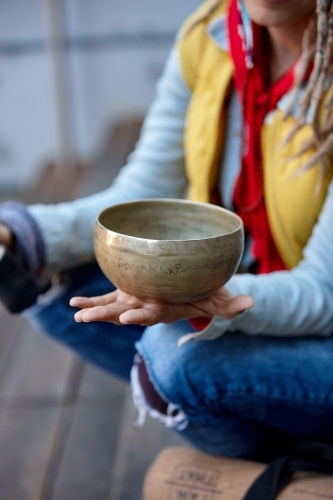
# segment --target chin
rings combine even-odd
[[[244,0],[244,3],[253,22],[259,25],[267,27],[277,27],[285,25],[289,25],[311,15],[315,10],[316,4],[316,0]]]

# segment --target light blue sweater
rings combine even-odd
[[[50,206],[36,205],[30,207],[29,211],[39,225],[46,247],[46,261],[49,268],[58,269],[89,260],[93,255],[93,229],[96,216],[104,207],[127,200],[151,197],[171,197],[176,198],[184,196],[187,184],[184,166],[183,136],[186,112],[191,95],[182,78],[177,53],[174,49],[169,58],[164,73],[157,86],[157,95],[146,117],[139,142],[112,186],[100,193],[77,201]],[[250,294],[256,303],[252,309],[231,320],[226,320],[216,317],[206,333],[212,338],[229,330],[240,330],[249,334],[264,334],[290,336],[295,335],[330,335],[333,331],[333,182],[329,188],[320,217],[306,246],[303,260],[291,271],[278,272],[256,276],[249,274],[235,275],[226,286],[232,294]],[[241,124],[237,99],[234,94],[229,111],[229,123],[224,156],[222,160],[221,191],[224,204],[232,209],[231,203],[233,186],[239,167],[239,132]]]
[[[48,273],[88,261],[93,258],[93,231],[95,218],[102,209],[113,204],[129,200],[152,197],[177,198],[185,196],[187,181],[184,166],[183,135],[187,110],[191,96],[182,76],[177,51],[173,50],[168,60],[163,74],[157,86],[157,95],[146,117],[139,142],[113,184],[103,192],[77,201],[55,205],[32,205],[24,215],[24,210],[10,205],[0,208],[0,218],[11,227],[14,233],[27,236],[21,244],[24,255],[29,261],[29,253],[34,253],[34,258],[30,258],[30,269],[35,268],[41,248],[40,234],[44,243],[46,269]],[[333,181],[329,187],[319,219],[305,248],[302,261],[292,270],[255,276],[250,274],[235,275],[226,286],[233,295],[250,294],[255,302],[254,307],[231,320],[215,317],[205,333],[206,338],[213,338],[227,331],[240,330],[248,334],[264,334],[285,336],[310,335],[331,335],[333,331]],[[232,196],[234,184],[240,167],[240,144],[241,116],[237,95],[233,93],[228,110],[227,132],[221,166],[220,187],[224,206],[232,210]],[[209,34],[223,50],[227,50],[225,27],[223,19],[209,27]],[[288,94],[277,105],[283,109],[286,105]],[[30,231],[20,231],[19,227],[26,224],[30,227]],[[37,226],[31,223],[31,215]],[[246,258],[252,258],[247,252]],[[43,260],[40,256],[40,266]]]

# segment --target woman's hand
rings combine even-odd
[[[0,224],[0,245],[3,245],[7,247],[7,248],[11,248],[11,247],[13,243],[13,239],[12,234],[9,228],[5,225],[1,223]]]
[[[207,298],[190,303],[173,305],[144,301],[119,290],[110,293],[102,296],[88,298],[82,297],[75,297],[70,300],[70,306],[82,309],[76,313],[74,317],[77,322],[89,322],[96,321],[111,322],[118,325],[131,324],[140,324],[146,326],[151,326],[158,323],[170,323],[180,319],[189,319],[199,317],[205,317],[209,318],[215,315],[221,316],[226,319],[230,319],[250,308],[255,304],[251,297],[246,295],[232,296],[224,286],[216,292]]]

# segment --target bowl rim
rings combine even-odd
[[[109,206],[100,211],[95,219],[95,223],[105,230],[116,235],[134,240],[157,242],[179,242],[177,243],[185,242],[206,241],[213,240],[217,238],[222,238],[233,235],[239,231],[244,232],[243,220],[235,213],[217,205],[189,200],[173,198],[144,198],[142,199],[136,199],[118,203]],[[224,235],[212,236],[205,238],[181,239],[173,240],[169,239],[163,240],[133,236],[115,231],[104,226],[99,220],[103,213],[111,209],[125,205],[127,206],[132,204],[141,203],[143,202],[164,202],[172,204],[177,203],[193,205],[203,205],[206,207],[210,207],[226,213],[230,216],[234,217],[239,223],[239,227],[232,231],[231,231]]]

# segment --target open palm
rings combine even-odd
[[[224,286],[208,297],[191,303],[179,304],[165,304],[146,301],[130,295],[119,290],[100,296],[88,298],[84,297],[75,297],[70,300],[70,306],[82,309],[75,313],[74,319],[78,322],[89,322],[96,321],[111,322],[119,325],[130,324],[140,324],[146,326],[151,326],[158,323],[170,323],[180,319],[189,319],[199,317],[210,317],[218,315],[226,319],[230,319],[239,314],[252,307],[254,303],[252,298],[246,295],[232,296]]]

